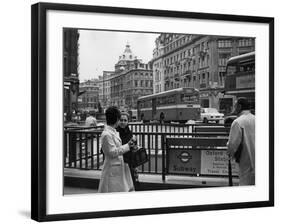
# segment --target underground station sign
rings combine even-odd
[[[169,173],[182,174],[195,174],[200,173],[201,167],[201,154],[200,150],[191,150],[175,149],[171,149],[173,150],[169,150],[168,165],[168,169]]]
[[[168,172],[172,174],[194,174],[209,175],[228,176],[228,157],[226,151],[216,150],[204,150],[182,149],[170,149],[168,153]],[[238,165],[234,162],[232,162],[232,176],[238,176]]]

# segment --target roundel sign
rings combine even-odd
[[[192,159],[192,156],[186,151],[183,152],[182,151],[180,155],[178,155],[178,158],[182,161],[180,162],[187,163]]]

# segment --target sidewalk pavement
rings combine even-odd
[[[186,176],[182,176],[170,175],[166,176],[165,182],[162,179],[162,175],[156,174],[139,174],[140,191],[147,190],[153,190],[176,189],[190,188],[209,187],[219,187],[228,186],[228,177],[218,177]],[[101,173],[101,171],[97,170],[84,170],[68,168],[64,168],[64,179],[65,183],[64,194],[69,194],[96,193]],[[238,178],[233,178],[233,184],[238,186]]]

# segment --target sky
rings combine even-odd
[[[125,49],[127,43],[129,43],[131,49],[134,56],[146,63],[152,59],[153,54],[153,50],[155,47],[155,40],[160,34],[143,33],[129,32],[106,31],[92,30],[79,30],[80,35],[79,38],[79,78],[81,82],[87,79],[97,78],[101,75],[103,71],[114,71],[114,65],[118,62],[119,58],[123,53]]]

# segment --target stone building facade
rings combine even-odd
[[[103,111],[109,106],[111,105],[111,79],[114,75],[114,71],[103,71],[103,72],[102,76],[99,76],[98,84],[99,88],[99,100],[100,104],[103,109]]]
[[[78,108],[79,85],[78,62],[78,47],[79,33],[77,29],[65,28],[63,31],[63,67],[64,89],[64,113],[66,116],[66,120],[70,120],[73,112],[77,112]]]
[[[92,79],[82,82],[79,83],[80,94],[78,98],[78,107],[79,111],[93,111],[98,112],[99,96],[99,92],[98,79]]]

